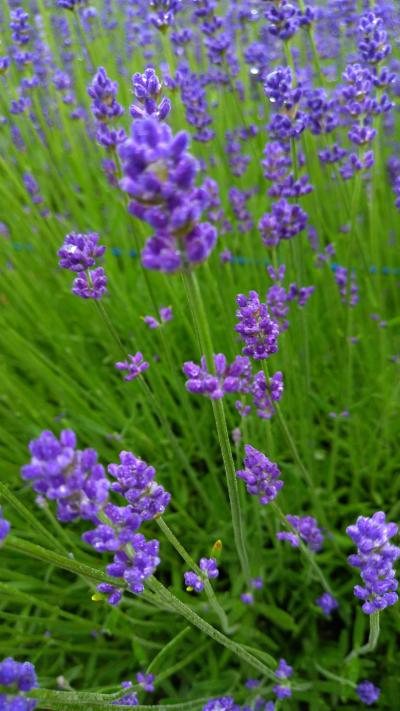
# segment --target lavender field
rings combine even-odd
[[[180,711],[316,711],[400,708],[398,580],[400,504],[399,427],[400,403],[400,4],[395,0],[36,0],[0,0],[0,711],[116,711],[128,708]]]

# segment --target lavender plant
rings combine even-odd
[[[100,0],[92,4],[78,0],[6,0],[0,11],[0,248],[1,252],[0,543],[0,707],[8,711],[146,708],[216,711],[359,708],[397,709],[397,679],[398,433],[400,163],[398,129],[400,10],[393,1],[243,0]]]

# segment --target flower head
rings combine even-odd
[[[356,688],[356,692],[362,702],[367,705],[371,705],[379,699],[380,693],[381,691],[379,687],[374,686],[374,684],[368,680],[364,680],[358,684]]]
[[[9,522],[4,518],[3,513],[2,507],[0,505],[0,543],[2,543],[5,539],[9,532],[11,527]]]
[[[6,711],[33,711],[37,704],[37,700],[26,698],[23,693],[38,687],[38,684],[34,665],[29,662],[17,662],[11,656],[3,660],[0,664],[0,687],[10,687],[10,695],[4,693],[0,693],[0,707]]]
[[[274,500],[283,485],[283,481],[279,479],[280,473],[278,466],[272,462],[263,454],[250,445],[245,445],[244,469],[236,472],[237,476],[245,481],[247,490],[250,494],[258,496],[261,504],[267,504]]]
[[[241,336],[245,343],[243,350],[244,354],[252,357],[256,360],[263,360],[277,352],[278,346],[279,326],[271,317],[269,313],[267,304],[261,303],[258,294],[254,291],[250,291],[248,297],[240,293],[236,299],[239,308],[236,310],[236,316],[239,322],[234,328]]]
[[[183,372],[188,378],[186,385],[186,389],[192,393],[204,395],[213,399],[219,399],[230,393],[237,393],[246,391],[251,375],[251,365],[249,359],[244,356],[237,356],[231,365],[228,365],[226,358],[223,354],[214,355],[214,366],[215,372],[210,373],[207,368],[207,364],[203,355],[200,366],[192,362],[186,362],[183,366]]]
[[[119,370],[125,372],[124,380],[129,381],[133,380],[139,376],[149,368],[149,363],[143,360],[143,356],[141,352],[138,352],[134,355],[128,354],[128,360],[123,362],[119,362],[115,363],[115,367]]]
[[[318,552],[323,547],[324,536],[322,531],[319,527],[315,518],[311,516],[294,516],[289,514],[285,517],[291,526],[297,532],[278,532],[276,535],[277,539],[289,541],[293,547],[299,547],[299,537],[307,544],[311,551]]]
[[[356,585],[354,589],[354,595],[363,601],[362,610],[367,614],[372,614],[396,603],[398,599],[397,590],[398,584],[393,564],[400,556],[400,548],[390,543],[390,539],[398,534],[398,526],[394,523],[387,523],[385,512],[377,512],[371,517],[359,517],[354,525],[349,526],[346,531],[358,548],[357,553],[349,556],[348,560],[351,565],[360,569],[360,573],[364,586]]]
[[[331,612],[339,607],[339,604],[335,598],[328,592],[324,592],[320,597],[316,599],[316,605],[318,605],[325,616],[330,616]]]
[[[83,234],[72,232],[66,235],[63,245],[58,252],[59,259],[59,266],[65,269],[75,272],[80,272],[95,266],[97,259],[103,255],[105,251],[105,247],[98,244],[100,238],[97,233],[89,233]]]

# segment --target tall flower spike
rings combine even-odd
[[[354,590],[354,595],[363,601],[362,610],[367,614],[378,612],[396,603],[398,599],[397,589],[398,583],[393,565],[400,555],[400,548],[390,543],[390,539],[398,534],[398,526],[394,523],[387,523],[385,512],[377,512],[371,517],[359,517],[354,525],[349,526],[346,531],[358,548],[357,554],[350,555],[348,560],[351,565],[360,569],[360,574],[365,586],[355,585]]]
[[[155,473],[155,469],[142,460],[136,457],[130,452],[124,451],[119,454],[120,464],[110,464],[108,468],[109,474],[118,481],[111,483],[111,489],[121,494],[131,506],[132,512],[140,516],[142,520],[149,520],[154,518],[163,514],[170,501],[171,495],[165,491],[163,487],[154,481]]]
[[[207,191],[194,185],[199,168],[198,163],[187,151],[189,140],[188,134],[182,130],[174,137],[169,127],[153,118],[146,118],[132,123],[131,136],[119,148],[124,176],[120,183],[122,190],[126,191],[130,197],[129,211],[136,217],[151,225],[155,232],[148,240],[142,252],[142,263],[146,268],[168,272],[173,272],[185,265],[201,263],[207,258],[215,245],[217,234],[215,227],[208,223],[200,222],[202,213],[208,206],[209,201]]]
[[[250,445],[245,445],[244,469],[236,472],[237,477],[241,478],[246,484],[247,491],[252,495],[258,496],[261,504],[267,504],[274,500],[283,486],[284,482],[279,479],[280,475],[280,471],[277,465],[269,460],[265,455]]]
[[[162,120],[166,118],[171,110],[171,103],[169,99],[164,96],[158,104],[163,85],[152,67],[148,67],[142,75],[138,72],[133,75],[132,80],[133,92],[140,105],[133,103],[130,108],[131,115],[136,119],[150,117]]]
[[[68,522],[81,518],[88,520],[96,521],[100,509],[107,500],[109,484],[102,465],[97,462],[97,453],[94,449],[76,450],[76,434],[70,430],[62,430],[59,440],[51,431],[45,431],[36,439],[30,442],[29,447],[32,457],[30,463],[22,467],[21,472],[22,478],[32,483],[32,489],[41,496],[57,502],[57,517],[60,521]]]
[[[241,352],[257,360],[263,360],[267,358],[278,351],[278,347],[279,325],[269,316],[268,307],[266,303],[261,303],[258,295],[256,291],[250,291],[248,297],[240,293],[236,299],[239,308],[236,310],[236,316],[239,322],[235,327],[236,332],[240,334],[245,344]]]

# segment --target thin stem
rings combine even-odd
[[[379,637],[380,631],[380,614],[378,610],[377,612],[370,614],[370,629],[368,643],[359,648],[355,648],[345,659],[346,663],[349,663],[354,658],[374,651],[377,645]]]
[[[353,688],[354,689],[356,688],[356,684],[348,679],[338,676],[326,670],[317,664],[315,662],[315,667],[321,674],[327,678],[338,682],[341,684],[349,686]]]
[[[225,612],[217,600],[215,593],[209,580],[205,578],[203,572],[173,533],[162,517],[158,517],[156,521],[158,525],[168,540],[186,563],[196,574],[200,576],[204,583],[204,588],[212,608],[220,619],[221,625],[224,632],[229,633],[230,629],[229,623]]]
[[[275,673],[256,657],[245,649],[242,645],[237,643],[217,630],[204,620],[176,597],[155,578],[152,576],[149,580],[151,586],[159,599],[165,601],[178,614],[183,617],[194,626],[198,628],[212,639],[228,649],[245,662],[262,673],[270,679],[276,680]]]
[[[212,401],[213,410],[219,442],[224,463],[231,513],[235,543],[245,580],[249,585],[250,577],[250,568],[246,548],[244,531],[235,468],[227,426],[223,401],[220,399]],[[200,345],[209,368],[214,372],[214,351],[206,313],[200,289],[195,274],[187,269],[184,273],[184,279],[190,305],[198,335]]]

